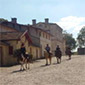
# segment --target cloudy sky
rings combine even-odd
[[[10,18],[16,17],[18,19],[18,23],[25,24],[31,24],[31,20],[33,19],[37,19],[37,22],[44,22],[45,17],[46,18],[49,18],[49,21],[52,22],[56,23],[65,30],[67,30],[67,32],[72,33],[75,38],[76,38],[77,34],[82,27],[85,26],[85,0],[0,0],[0,18],[4,18],[10,21],[12,19]]]

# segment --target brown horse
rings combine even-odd
[[[48,59],[51,65],[52,56],[52,53],[49,54],[47,51],[44,51],[44,55],[46,60],[46,65],[48,65]]]
[[[67,56],[68,54],[69,57],[69,61],[71,58],[72,53],[70,48],[68,47],[67,47],[65,52]]]
[[[30,64],[32,60],[32,55],[26,54],[25,57],[23,56],[20,49],[18,49],[14,51],[14,57],[16,57],[18,62],[21,64],[20,70],[30,69]],[[25,67],[24,69],[24,65],[25,63]]]
[[[61,63],[62,52],[60,50],[56,50],[55,53],[55,54],[57,61],[58,64]]]

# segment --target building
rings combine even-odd
[[[17,19],[16,18],[12,18],[10,22],[8,21],[4,21],[0,23],[0,53],[1,51],[0,60],[0,66],[5,65],[9,65],[14,64],[16,63],[16,59],[13,58],[13,52],[15,49],[19,49],[21,45],[21,43],[24,43],[26,48],[26,52],[29,53],[31,53],[32,54],[34,59],[36,59],[44,57],[44,53],[46,45],[49,44],[50,48],[51,46],[51,51],[54,53],[55,50],[57,45],[59,45],[61,49],[63,54],[64,54],[65,50],[65,41],[63,37],[62,32],[63,31],[62,28],[55,23],[49,23],[49,19],[45,19],[45,22],[41,22],[37,23],[36,22],[35,18],[33,21],[32,19],[32,25],[25,25],[17,23]]]
[[[2,23],[4,26],[12,28],[20,32],[25,32],[23,31],[28,30],[29,35],[31,38],[33,43],[31,44],[34,46],[40,48],[40,50],[32,48],[30,48],[32,54],[34,54],[35,52],[33,51],[37,51],[36,52],[36,58],[40,58],[44,56],[44,52],[45,50],[46,44],[49,44],[51,47],[51,37],[52,35],[46,31],[37,27],[30,25],[25,25],[19,24],[17,23],[17,19],[16,18],[12,18],[11,21],[12,22],[4,22]],[[35,24],[35,20],[33,20],[33,24]],[[38,54],[38,55],[37,56],[37,54]]]
[[[40,40],[40,44],[39,42],[40,46],[41,49],[40,50],[41,56],[40,54],[40,58],[43,58],[44,57],[44,53],[46,45],[49,44],[50,48],[51,46],[51,39],[52,35],[44,30],[41,29],[37,27],[33,27],[32,25],[33,28],[37,30],[36,33],[38,36]],[[32,31],[31,33],[33,33]]]
[[[47,19],[46,17],[45,22],[42,22],[36,23],[36,20],[33,20],[34,24],[32,25],[41,29],[44,30],[52,35],[53,35],[51,39],[51,44],[53,54],[55,50],[57,45],[59,45],[64,56],[65,52],[65,40],[64,40],[62,32],[63,30],[60,26],[55,23],[50,23],[48,17]]]
[[[40,51],[40,39],[39,37],[34,35],[36,31],[35,32],[36,28],[35,30],[34,28],[29,26],[23,25],[18,24],[11,21],[12,22],[4,22],[0,23],[0,54],[1,52],[0,57],[0,66],[7,65],[11,65],[16,63],[16,59],[13,58],[13,52],[15,49],[19,49],[21,47],[21,43],[24,43],[26,48],[26,52],[29,53],[31,53],[32,54],[34,59],[35,59],[39,58],[41,54]],[[33,31],[31,34],[31,30]],[[34,29],[34,31],[32,30]],[[10,53],[11,51],[11,55]],[[29,43],[30,42],[32,43]]]
[[[14,51],[17,47],[17,42],[22,34],[23,33],[13,32],[0,32],[0,66],[12,65],[16,63],[17,63],[16,57],[15,59],[13,56],[13,49]]]

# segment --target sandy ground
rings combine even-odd
[[[56,64],[56,60],[55,56],[52,60],[52,65],[46,66],[45,67],[45,62],[44,58],[43,60],[38,60],[32,64],[31,63],[31,67],[30,70],[20,71],[19,72],[20,65],[9,67],[4,67],[0,68],[0,85],[85,85],[85,55],[81,56],[77,55],[76,56],[72,56],[72,59],[70,60],[66,60],[69,58],[65,56],[62,57],[62,61],[61,64]]]

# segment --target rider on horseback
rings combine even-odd
[[[62,56],[62,53],[60,49],[59,45],[57,45],[55,53],[55,56]]]
[[[21,48],[20,49],[23,57],[27,57],[26,56],[25,52],[26,54],[26,50],[23,42],[21,45]]]
[[[50,48],[48,44],[47,45],[45,49],[48,53],[50,57]]]

